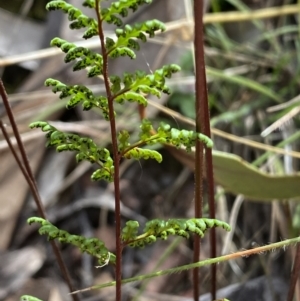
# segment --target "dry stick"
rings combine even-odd
[[[13,146],[1,121],[1,129],[8,144],[29,186],[37,207],[39,214],[42,218],[46,219],[46,215],[38,190],[37,185],[30,166],[23,143],[22,141],[8,100],[6,91],[3,83],[0,77],[0,93],[9,119],[20,151],[23,162],[22,164],[16,152],[13,147]],[[61,254],[57,245],[54,241],[50,241],[57,261],[71,293],[74,289],[71,282],[71,278],[65,265],[62,259]],[[79,301],[78,295],[77,297],[72,299],[75,301]]]
[[[114,113],[113,96],[111,92],[109,80],[108,67],[108,56],[105,44],[105,40],[100,12],[100,0],[96,0],[96,6],[95,6],[98,24],[98,32],[101,45],[103,61],[103,77],[105,85],[107,97],[108,99],[109,117],[111,133],[112,146],[114,163],[114,179],[115,201],[115,222],[116,244],[116,264],[115,269],[116,277],[116,301],[121,301],[122,297],[121,290],[122,282],[121,284],[122,276],[122,253],[121,230],[121,217],[120,198],[119,175],[119,171],[120,157],[118,153],[118,145],[117,138],[116,125]]]
[[[297,281],[300,281],[299,279],[300,271],[300,245],[297,245],[295,257],[294,262],[293,271],[292,269],[290,284],[287,299],[287,301],[292,301],[293,299],[295,289]]]
[[[201,133],[204,126],[205,111],[203,109],[205,101],[206,87],[202,85],[206,77],[202,78],[205,73],[205,66],[202,58],[203,54],[203,33],[201,32],[203,28],[203,0],[194,0],[194,21],[195,23],[194,28],[195,68],[195,84],[196,98],[195,102],[196,116],[196,132]],[[195,203],[194,212],[196,218],[202,218],[203,194],[203,170],[204,166],[203,149],[203,143],[197,140],[195,148]],[[200,284],[199,269],[198,267],[193,270],[193,296],[195,301],[198,301],[200,293]],[[196,235],[194,237],[194,248],[193,261],[194,263],[198,261],[200,256],[200,237]]]

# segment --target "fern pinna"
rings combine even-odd
[[[154,243],[158,239],[166,240],[171,235],[175,235],[187,238],[189,238],[190,233],[193,233],[203,237],[205,232],[209,229],[215,227],[221,227],[227,231],[230,231],[230,226],[226,223],[215,219],[201,218],[199,219],[194,218],[190,219],[171,219],[167,220],[155,219],[147,222],[141,234],[139,231],[139,222],[130,220],[126,222],[126,226],[122,230],[122,236],[121,236],[123,244],[132,247],[137,247],[142,248],[146,245]],[[33,217],[28,219],[28,224],[39,223],[41,226],[38,232],[42,235],[47,235],[49,240],[57,239],[62,243],[68,243],[77,246],[83,253],[85,252],[97,258],[99,265],[102,266],[109,263],[115,264],[116,256],[107,249],[102,241],[96,238],[84,238],[86,237],[71,234],[66,231],[59,229],[48,221],[38,217]]]
[[[121,76],[107,73],[110,61],[122,56],[132,59],[136,58],[136,51],[140,49],[140,43],[145,43],[148,39],[165,30],[165,25],[157,19],[132,25],[123,24],[122,18],[126,17],[129,10],[136,11],[141,5],[150,4],[152,0],[120,0],[116,2],[112,2],[103,9],[101,2],[106,0],[84,0],[82,5],[96,11],[96,19],[87,16],[79,9],[64,1],[50,1],[47,5],[47,10],[60,10],[69,16],[70,29],[84,29],[83,38],[88,39],[96,36],[100,37],[101,54],[59,38],[55,38],[51,41],[51,45],[60,48],[65,54],[65,63],[73,62],[73,72],[85,69],[88,77],[103,77],[106,90],[106,95],[97,95],[84,85],[69,85],[52,78],[46,80],[45,85],[51,87],[53,92],[59,94],[59,98],[67,100],[66,108],[71,109],[81,104],[83,111],[94,109],[100,110],[104,119],[110,123],[112,142],[112,151],[98,144],[89,137],[83,137],[74,133],[65,133],[44,121],[32,122],[30,128],[39,128],[46,133],[47,146],[55,147],[58,152],[71,151],[75,153],[77,162],[85,160],[99,167],[90,175],[93,181],[103,180],[114,183],[115,188],[116,234],[116,254],[109,252],[101,240],[94,238],[87,238],[71,234],[54,226],[50,222],[34,216],[28,220],[29,224],[36,222],[41,224],[40,234],[47,235],[49,239],[57,239],[61,242],[75,245],[82,251],[96,257],[100,266],[107,264],[114,264],[116,269],[117,297],[120,301],[121,269],[121,257],[123,246],[143,247],[159,239],[166,239],[171,235],[178,235],[188,238],[190,233],[194,233],[202,237],[207,229],[218,226],[223,227],[227,232],[230,228],[227,224],[217,220],[205,219],[170,219],[166,221],[156,219],[148,222],[140,234],[138,221],[128,221],[125,227],[121,230],[119,187],[119,164],[121,159],[153,159],[159,162],[163,161],[160,152],[146,147],[155,144],[167,144],[190,151],[197,141],[201,141],[210,149],[213,145],[212,140],[203,134],[192,131],[176,129],[167,124],[162,123],[155,129],[149,119],[142,119],[140,126],[140,133],[138,139],[132,139],[127,129],[117,132],[115,120],[118,116],[113,108],[115,103],[135,102],[138,106],[147,106],[147,98],[149,94],[160,98],[163,93],[169,94],[170,90],[165,81],[181,69],[175,64],[165,65],[149,74],[142,71],[131,73],[126,72]],[[103,23],[116,25],[115,38],[105,37],[103,29]]]

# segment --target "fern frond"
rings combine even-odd
[[[140,147],[131,146],[130,142],[129,141],[130,136],[128,132],[124,130],[119,132],[118,137],[118,142],[119,140],[118,147],[119,151],[125,159],[134,159],[138,160],[142,159],[146,160],[151,159],[155,159],[157,162],[161,163],[162,161],[162,157],[160,153],[154,150],[139,148]]]
[[[143,42],[147,42],[147,34],[150,38],[154,37],[156,32],[159,31],[163,32],[166,28],[164,24],[155,19],[151,21],[147,21],[143,23],[137,23],[132,26],[130,25],[125,25],[124,29],[116,29],[116,33],[117,39],[116,41],[109,40],[109,43],[106,43],[108,53],[111,58],[116,58],[122,56],[128,56],[133,60],[136,56],[133,50],[139,50],[140,48],[139,43],[136,41],[137,39]]]
[[[90,7],[88,8],[94,9],[96,6],[95,0],[85,0],[82,5],[85,7]]]
[[[51,46],[55,46],[61,49],[65,54],[66,52],[65,61],[66,63],[77,60],[73,67],[73,71],[78,71],[90,67],[90,69],[88,72],[88,77],[92,77],[97,76],[102,74],[103,70],[103,59],[101,55],[86,48],[82,47],[78,47],[74,44],[67,41],[63,39],[58,38],[54,38],[51,42]]]
[[[126,222],[126,226],[122,229],[122,233],[121,237],[123,241],[126,241],[133,240],[137,237],[139,225],[140,224],[136,221],[131,221],[131,220]]]
[[[179,147],[183,146],[185,147],[187,151],[191,151],[191,148],[196,145],[195,144],[197,140],[199,140],[203,142],[208,148],[212,148],[213,147],[213,143],[211,139],[203,134],[192,131],[184,130],[179,130],[175,128],[171,128],[168,124],[161,123],[159,128],[158,129],[158,137],[163,140],[165,139],[165,142],[174,145],[175,147]]]
[[[153,135],[154,129],[151,122],[147,119],[143,119],[141,122],[140,128],[140,132],[139,136],[141,140],[142,141],[146,141],[150,139]]]
[[[23,295],[20,297],[20,301],[42,301],[42,300],[37,298],[33,296],[27,295]]]
[[[200,140],[209,148],[213,147],[213,143],[211,139],[203,134],[192,131],[184,130],[180,130],[173,128],[169,125],[165,123],[161,123],[157,130],[157,134],[153,134],[153,127],[150,121],[144,118],[140,127],[141,131],[139,135],[140,139],[141,139],[140,143],[145,143],[143,144],[151,145],[156,143],[169,144],[179,147],[184,146],[188,152],[191,150],[191,147],[195,146],[196,140]]]
[[[94,36],[98,35],[98,24],[96,20],[85,15],[81,12],[81,10],[66,2],[61,0],[51,1],[46,5],[46,9],[50,11],[55,10],[61,10],[65,13],[68,14],[68,19],[73,22],[69,24],[70,29],[76,29],[87,28],[83,35],[83,39],[88,39]],[[96,7],[95,6],[95,2],[93,1],[85,1],[83,5],[92,8]]]
[[[125,130],[123,130],[118,133],[118,141],[119,141],[118,145],[118,149],[120,152],[129,147],[130,145],[129,139],[130,137],[129,132]]]
[[[62,243],[68,243],[78,247],[82,253],[87,253],[97,258],[99,265],[102,266],[108,263],[115,264],[115,260],[116,258],[114,254],[108,251],[103,241],[102,241],[97,238],[86,238],[82,236],[74,235],[71,234],[66,231],[59,229],[48,221],[44,219],[37,217],[30,217],[27,221],[30,226],[33,223],[39,223],[41,226],[38,232],[42,235],[47,235],[49,240],[58,239]]]
[[[112,159],[110,158],[109,158],[102,164],[102,168],[98,169],[92,174],[91,178],[93,181],[104,180],[108,182],[112,182],[113,181],[114,169],[114,163]]]
[[[122,17],[126,17],[128,14],[128,9],[131,9],[132,11],[136,11],[140,5],[153,3],[152,2],[152,0],[120,0],[116,2],[113,2],[109,8],[102,9],[101,12],[102,20],[110,24],[114,24],[117,26],[122,26],[123,24],[122,20],[118,17],[115,15],[119,15]]]
[[[94,107],[98,108],[102,111],[103,117],[107,120],[109,120],[109,116],[108,101],[106,97],[100,96],[96,97],[91,90],[84,86],[80,85],[66,85],[55,79],[50,78],[45,81],[45,85],[53,87],[52,90],[55,93],[60,92],[59,98],[62,99],[67,97],[71,97],[66,106],[67,109],[71,109],[81,103],[84,110],[89,110]]]
[[[111,87],[112,92],[116,95],[115,100],[120,103],[122,103],[126,100],[136,102],[144,106],[147,106],[147,98],[143,95],[151,94],[157,97],[161,97],[161,92],[166,93],[170,93],[169,89],[164,82],[166,77],[170,78],[173,73],[180,71],[180,67],[174,64],[171,65],[166,65],[159,69],[154,72],[154,74],[147,74],[142,71],[137,70],[134,74],[128,73],[124,73],[123,79],[117,76],[111,76],[110,79],[112,84]]]
[[[146,106],[147,106],[147,99],[141,94],[134,92],[126,92],[121,95],[115,98],[116,102],[123,104],[122,103],[126,100],[130,102],[136,102],[141,105]]]
[[[150,159],[154,159],[159,163],[163,162],[162,161],[162,155],[158,152],[154,150],[146,149],[136,147],[131,149],[124,154],[124,157],[128,159],[134,159],[138,160],[142,159],[146,160]]]
[[[143,233],[137,236],[139,224],[134,221],[128,221],[125,227],[122,232],[122,240],[130,246],[133,247],[142,247],[153,242],[158,238],[165,240],[171,235],[175,235],[184,237],[189,238],[190,233],[193,233],[203,237],[207,230],[213,227],[221,227],[227,231],[230,231],[230,227],[227,223],[214,219],[203,218],[199,219],[194,218],[190,219],[170,219],[166,221],[165,220],[157,219],[152,220],[146,223]]]
[[[91,179],[94,181],[103,179],[110,182],[113,180],[114,170],[113,160],[110,156],[110,152],[105,148],[99,147],[91,138],[78,136],[80,135],[61,132],[54,127],[45,122],[38,121],[30,124],[30,128],[41,128],[43,132],[47,132],[46,136],[47,140],[47,146],[51,146],[56,147],[57,152],[68,151],[76,151],[76,159],[78,163],[84,160],[88,161],[91,163],[97,163],[101,168],[97,170],[92,174]]]

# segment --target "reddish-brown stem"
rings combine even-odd
[[[12,144],[3,124],[1,120],[1,129],[4,136],[15,159],[29,186],[37,207],[39,215],[46,220],[46,215],[38,190],[37,185],[26,154],[25,148],[22,141],[8,100],[4,85],[0,77],[0,94],[2,98],[7,114],[11,124],[16,141],[21,154],[22,162]],[[57,245],[54,241],[51,241],[51,245],[60,269],[71,292],[75,290],[72,285],[71,278],[66,267],[64,263],[59,249]],[[78,297],[72,299],[75,301],[79,301]]]
[[[10,150],[14,157],[17,163],[17,164],[21,171],[25,179],[26,179],[30,180],[29,176],[20,159],[12,143],[6,130],[5,126],[2,121],[1,119],[0,122],[0,127],[3,135],[8,145]]]
[[[146,107],[142,105],[138,105],[138,109],[140,118],[142,120],[146,118]]]
[[[208,192],[209,210],[209,214],[210,218],[215,219],[215,210],[214,187],[214,183],[212,155],[212,149],[208,148],[205,149],[206,169],[206,173],[208,185]],[[212,300],[216,300],[216,294],[217,286],[216,288],[217,278],[217,266],[212,264],[211,269],[211,288]],[[217,257],[216,242],[216,229],[212,228],[210,232],[210,247],[211,245],[210,253],[210,257],[213,258]],[[204,134],[209,137],[211,136],[210,133],[210,126],[208,126],[208,131],[205,131]],[[209,123],[209,118],[208,121]]]
[[[211,138],[210,125],[210,118],[208,101],[204,53],[204,39],[203,34],[204,30],[203,23],[203,0],[194,1],[195,37],[195,56],[196,78],[196,126],[197,132],[201,132]],[[212,150],[206,147],[205,151],[206,171],[208,185],[209,209],[210,217],[215,218],[214,186],[212,158]],[[211,286],[212,299],[216,299],[216,265],[211,265],[212,279],[212,288]],[[211,253],[211,258],[216,257],[216,238],[215,229],[212,229],[210,233]],[[198,163],[196,158],[196,168]],[[202,166],[200,171],[202,176]]]
[[[204,116],[203,104],[205,100],[206,86],[203,86],[203,81],[205,81],[205,77],[203,78],[205,74],[205,67],[203,57],[203,36],[202,32],[203,28],[202,20],[203,2],[202,0],[194,0],[194,16],[195,24],[194,28],[195,64],[195,83],[196,99],[195,103],[196,117],[196,131],[200,133],[204,127],[203,122]],[[204,165],[203,158],[203,143],[198,140],[196,144],[195,159],[195,204],[194,213],[196,218],[202,217],[203,189],[203,169]],[[199,268],[195,268],[193,271],[193,293],[194,301],[198,301],[200,293],[200,285]],[[200,239],[196,234],[194,237],[194,250],[193,261],[195,262],[199,261],[200,253]]]
[[[100,40],[102,52],[103,60],[103,75],[106,91],[108,101],[109,115],[111,134],[112,147],[114,164],[114,179],[115,201],[115,229],[116,237],[116,263],[115,267],[116,279],[116,301],[121,301],[122,297],[121,292],[122,266],[122,252],[121,229],[121,221],[120,198],[119,175],[119,171],[120,157],[118,151],[118,147],[116,125],[114,111],[113,97],[110,86],[108,70],[108,54],[106,50],[104,33],[103,32],[101,15],[100,14],[100,0],[96,0],[96,11],[98,23],[98,32]]]
[[[294,296],[294,293],[297,281],[299,281],[300,283],[300,276],[299,278],[300,272],[300,245],[298,244],[296,249],[295,260],[294,258],[293,269],[291,275],[291,277],[289,289],[287,299],[287,301],[292,301]]]

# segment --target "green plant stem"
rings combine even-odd
[[[139,242],[137,241],[142,240],[151,235],[152,234],[146,233],[143,234],[138,236],[133,240],[123,242],[123,246],[129,245],[130,244],[134,242]]]
[[[211,258],[201,261],[194,263],[173,268],[159,271],[126,279],[122,279],[122,284],[133,282],[140,281],[147,279],[170,274],[177,273],[192,269],[199,268],[204,266],[216,264],[230,260],[242,257],[247,257],[256,254],[262,254],[269,251],[273,251],[276,249],[281,248],[285,249],[287,246],[300,243],[300,237],[295,237],[297,238],[289,239],[275,243],[259,247],[252,249],[240,251],[232,254],[229,254],[215,258]],[[75,294],[96,289],[101,289],[106,287],[115,286],[117,281],[113,281],[103,284],[94,286],[84,289],[72,292],[72,294]]]
[[[122,297],[121,290],[122,268],[122,253],[121,230],[121,219],[120,198],[119,175],[119,170],[120,158],[118,152],[118,143],[117,138],[116,125],[114,113],[113,96],[111,92],[109,80],[108,69],[108,55],[106,50],[104,32],[103,32],[101,15],[100,14],[100,0],[96,0],[96,10],[98,25],[98,31],[101,45],[103,60],[103,75],[106,91],[108,101],[109,113],[109,117],[111,133],[112,149],[113,153],[114,167],[114,175],[115,209],[115,222],[116,244],[116,263],[115,267],[116,287],[116,301],[121,301]]]
[[[195,23],[194,28],[195,66],[195,85],[196,97],[195,101],[196,119],[196,132],[201,133],[203,128],[204,115],[203,106],[205,99],[205,87],[202,86],[203,82],[203,74],[205,74],[205,65],[202,58],[203,46],[203,32],[202,34],[203,26],[203,0],[194,0],[194,21]],[[194,212],[195,218],[202,218],[203,194],[203,152],[204,148],[203,143],[197,140],[195,147],[195,197],[194,201],[195,203]],[[199,267],[195,267],[193,274],[193,293],[194,301],[198,301],[200,293],[200,286]],[[195,263],[199,260],[200,254],[200,237],[194,234],[194,245],[193,262]]]
[[[24,177],[28,184],[37,207],[38,212],[40,216],[46,219],[46,215],[37,186],[33,173],[30,166],[28,158],[26,154],[25,148],[20,136],[16,122],[10,106],[5,88],[1,78],[0,79],[0,94],[2,98],[9,120],[13,130],[14,135],[16,139],[18,147],[20,151],[23,163],[22,163],[15,150],[6,132],[5,128],[1,121],[1,129],[6,140],[9,146]],[[61,272],[67,284],[70,291],[74,290],[71,279],[65,264],[64,263],[59,249],[57,245],[54,241],[51,241],[51,245]],[[79,301],[78,297],[74,298],[73,297],[73,301]]]
[[[133,149],[137,147],[141,147],[145,145],[149,142],[153,140],[157,139],[158,135],[155,135],[146,140],[142,141],[141,140],[136,142],[132,144],[127,148],[124,151],[120,152],[120,156],[122,157],[123,156],[128,152]]]
[[[115,99],[119,96],[124,94],[129,91],[131,90],[126,88],[125,90],[125,88],[123,89],[119,92],[113,95],[112,97],[113,101]],[[108,56],[108,53],[107,54]]]

